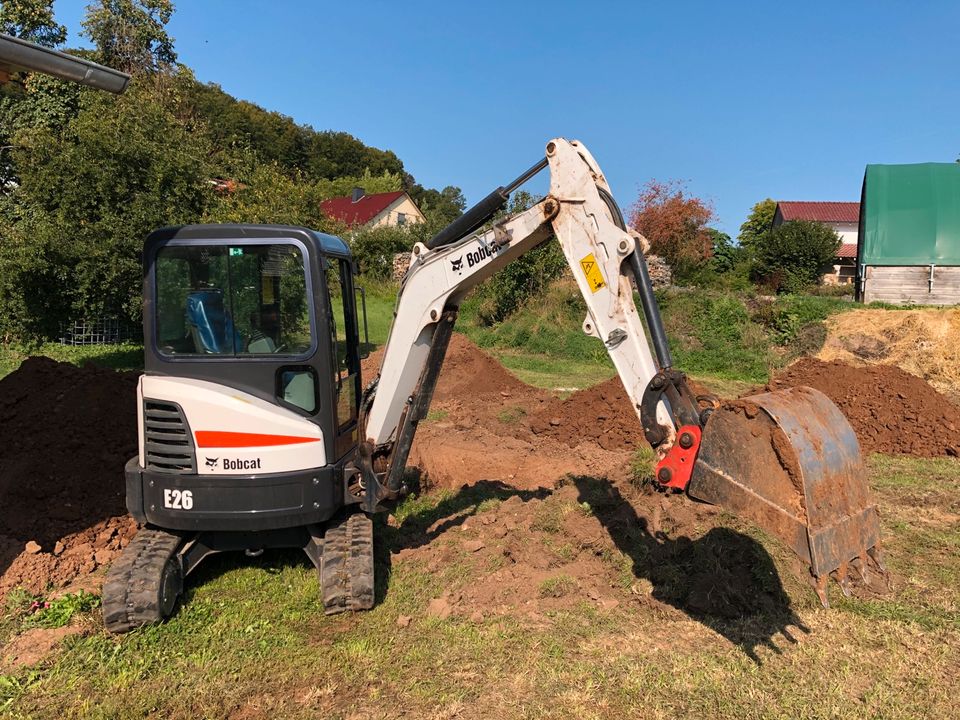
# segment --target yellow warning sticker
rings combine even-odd
[[[593,254],[589,254],[580,260],[580,264],[588,284],[592,292],[595,293],[606,285],[602,273],[596,260]]]

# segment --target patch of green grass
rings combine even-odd
[[[526,415],[526,411],[523,407],[516,406],[505,408],[498,413],[497,417],[499,421],[505,424],[515,424]]]
[[[90,362],[100,366],[120,370],[140,370],[143,366],[143,345],[131,343],[104,345],[93,345],[73,346],[56,343],[44,343],[36,346],[30,346],[10,344],[0,345],[0,378],[17,369],[23,360],[30,356],[46,356],[58,361],[71,363],[80,366]]]
[[[631,454],[630,463],[630,477],[634,484],[643,484],[652,477],[658,461],[656,453],[652,448],[646,445],[641,445]]]
[[[548,597],[557,598],[562,597],[576,591],[578,584],[574,578],[565,574],[558,574],[542,581],[538,586],[538,595],[541,597]]]
[[[46,601],[40,598],[35,598],[30,607],[23,623],[24,627],[59,628],[67,625],[79,613],[89,613],[100,606],[100,597],[84,590],[80,590],[75,593],[66,594],[52,600]]]
[[[449,416],[449,411],[441,409],[431,409],[424,418],[424,422],[429,423],[442,421]]]

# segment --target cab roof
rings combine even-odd
[[[164,227],[153,232],[145,240],[145,248],[149,249],[165,243],[170,240],[189,240],[272,239],[297,239],[325,254],[351,258],[351,251],[344,241],[339,237],[298,226],[255,224],[194,224],[190,225]]]

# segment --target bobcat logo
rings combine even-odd
[[[463,263],[463,255],[458,258],[451,261],[452,265],[452,270],[459,273],[462,271]]]
[[[219,458],[211,458],[207,457],[206,460],[206,466],[211,469],[215,468],[218,464]]]

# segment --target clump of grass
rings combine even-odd
[[[510,407],[502,410],[498,413],[497,417],[499,421],[505,424],[513,424],[517,422],[526,415],[526,410],[521,407]]]
[[[538,589],[538,593],[540,597],[548,597],[559,598],[574,592],[578,586],[576,580],[570,576],[565,574],[561,574],[546,579],[539,584]]]
[[[488,498],[483,500],[477,505],[476,510],[477,513],[481,513],[493,511],[499,508],[502,503],[502,500],[498,498]]]
[[[426,423],[438,422],[443,420],[449,415],[449,411],[440,409],[435,409],[429,411],[424,421]]]
[[[646,445],[642,445],[632,453],[630,461],[630,479],[632,483],[637,486],[641,486],[647,483],[653,476],[658,459],[655,451],[650,447]]]
[[[74,593],[66,594],[50,601],[24,593],[20,593],[14,598],[20,610],[25,616],[24,627],[57,628],[65,626],[79,613],[90,612],[101,605],[100,597],[83,590]]]

